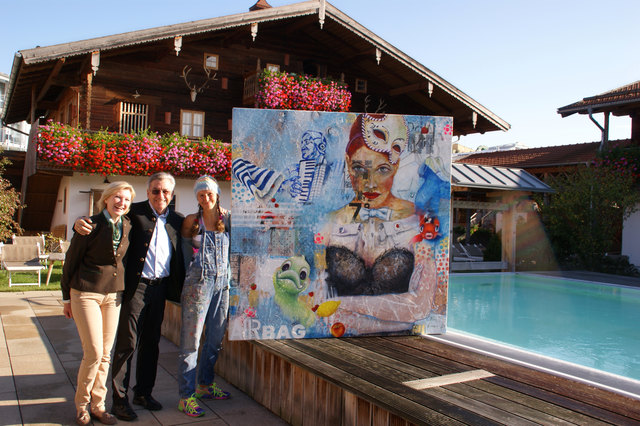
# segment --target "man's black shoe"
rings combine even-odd
[[[153,411],[158,411],[163,408],[161,404],[150,395],[137,395],[139,396],[134,396],[133,401],[134,404],[142,406],[146,409]]]
[[[124,399],[116,402],[114,401],[111,411],[112,414],[116,416],[120,420],[127,421],[131,421],[135,420],[138,416],[137,415],[130,405],[127,399]]]

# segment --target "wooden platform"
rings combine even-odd
[[[343,425],[471,424],[475,425],[494,424],[523,425],[538,424],[623,425],[640,424],[640,401],[580,383],[512,364],[421,337],[374,337],[264,341],[226,341],[216,368],[219,374],[292,425]]]

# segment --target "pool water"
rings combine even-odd
[[[550,357],[634,379],[640,381],[640,288],[634,288],[575,280],[520,274],[483,273],[479,274],[450,274],[447,322],[448,329],[481,337]]]

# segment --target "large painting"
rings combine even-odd
[[[230,340],[308,338],[368,335],[441,333],[445,332],[450,210],[450,179],[452,119],[447,117],[390,115],[253,109],[233,109],[233,130],[231,262],[232,266],[229,334]]]

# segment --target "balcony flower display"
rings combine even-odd
[[[63,168],[99,175],[149,175],[159,171],[165,171],[178,176],[197,176],[203,174],[210,174],[224,180],[230,180],[231,153],[230,144],[226,144],[208,137],[198,140],[191,140],[176,133],[159,136],[156,132],[146,131],[136,134],[122,134],[104,131],[90,132],[50,121],[39,129],[37,147],[38,159]]]
[[[258,88],[255,98],[257,108],[283,109],[348,112],[351,105],[351,94],[343,83],[330,80],[322,80],[303,75],[291,74],[284,72],[271,72],[265,69],[258,78]]]
[[[612,142],[610,142],[610,148],[606,151],[599,153],[593,164],[596,168],[609,170],[613,173],[620,176],[628,176],[637,184],[640,180],[640,148],[636,145],[629,145]]]

